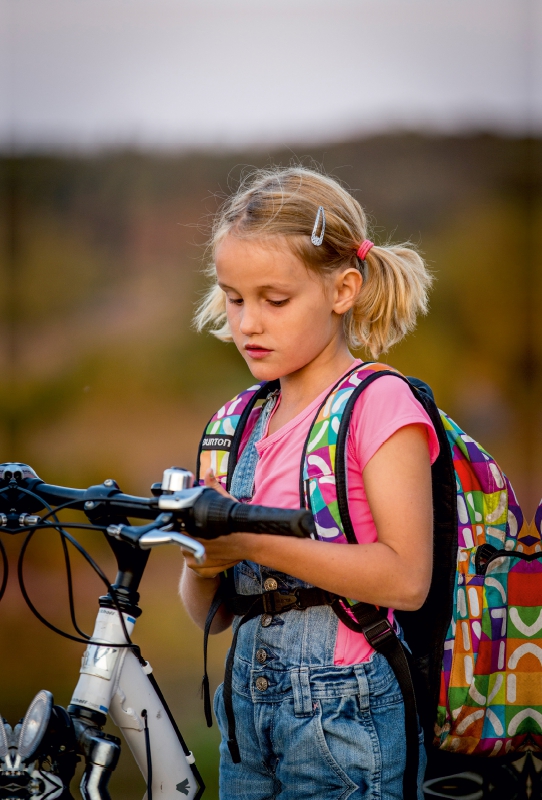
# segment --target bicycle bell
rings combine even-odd
[[[173,492],[180,491],[192,488],[194,485],[194,476],[191,471],[177,467],[172,467],[165,470],[164,469],[161,487],[162,492]]]

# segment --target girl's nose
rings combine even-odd
[[[255,334],[262,333],[263,329],[260,310],[257,305],[250,304],[245,302],[242,309],[241,318],[239,329],[243,335],[248,336]]]

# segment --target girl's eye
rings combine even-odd
[[[242,305],[243,301],[242,298],[235,298],[229,297],[227,298],[229,303],[232,304],[239,306]]]
[[[283,299],[285,300],[268,300],[268,301],[272,306],[276,307],[280,307],[285,305],[288,301],[288,299]]]

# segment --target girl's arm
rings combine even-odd
[[[185,565],[180,582],[180,593],[183,603],[192,619],[203,630],[210,605],[219,585],[219,574],[208,577],[202,577]],[[234,616],[230,614],[221,605],[214,619],[210,632],[214,634],[223,631],[231,625]],[[218,573],[222,571],[226,567],[221,567]]]
[[[199,567],[190,556],[186,559],[189,566],[201,576],[212,576],[220,564],[247,559],[286,573],[344,597],[402,610],[415,610],[423,604],[430,586],[432,565],[432,504],[431,471],[426,431],[424,425],[408,425],[394,433],[379,449],[364,468],[363,477],[366,494],[378,533],[378,541],[374,543],[342,546],[315,540],[252,534],[234,534],[206,542],[207,561]]]

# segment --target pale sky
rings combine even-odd
[[[91,147],[113,145],[196,147],[292,144],[327,140],[394,129],[447,131],[478,130],[517,133],[542,130],[542,2],[538,0],[0,0],[0,147]]]

